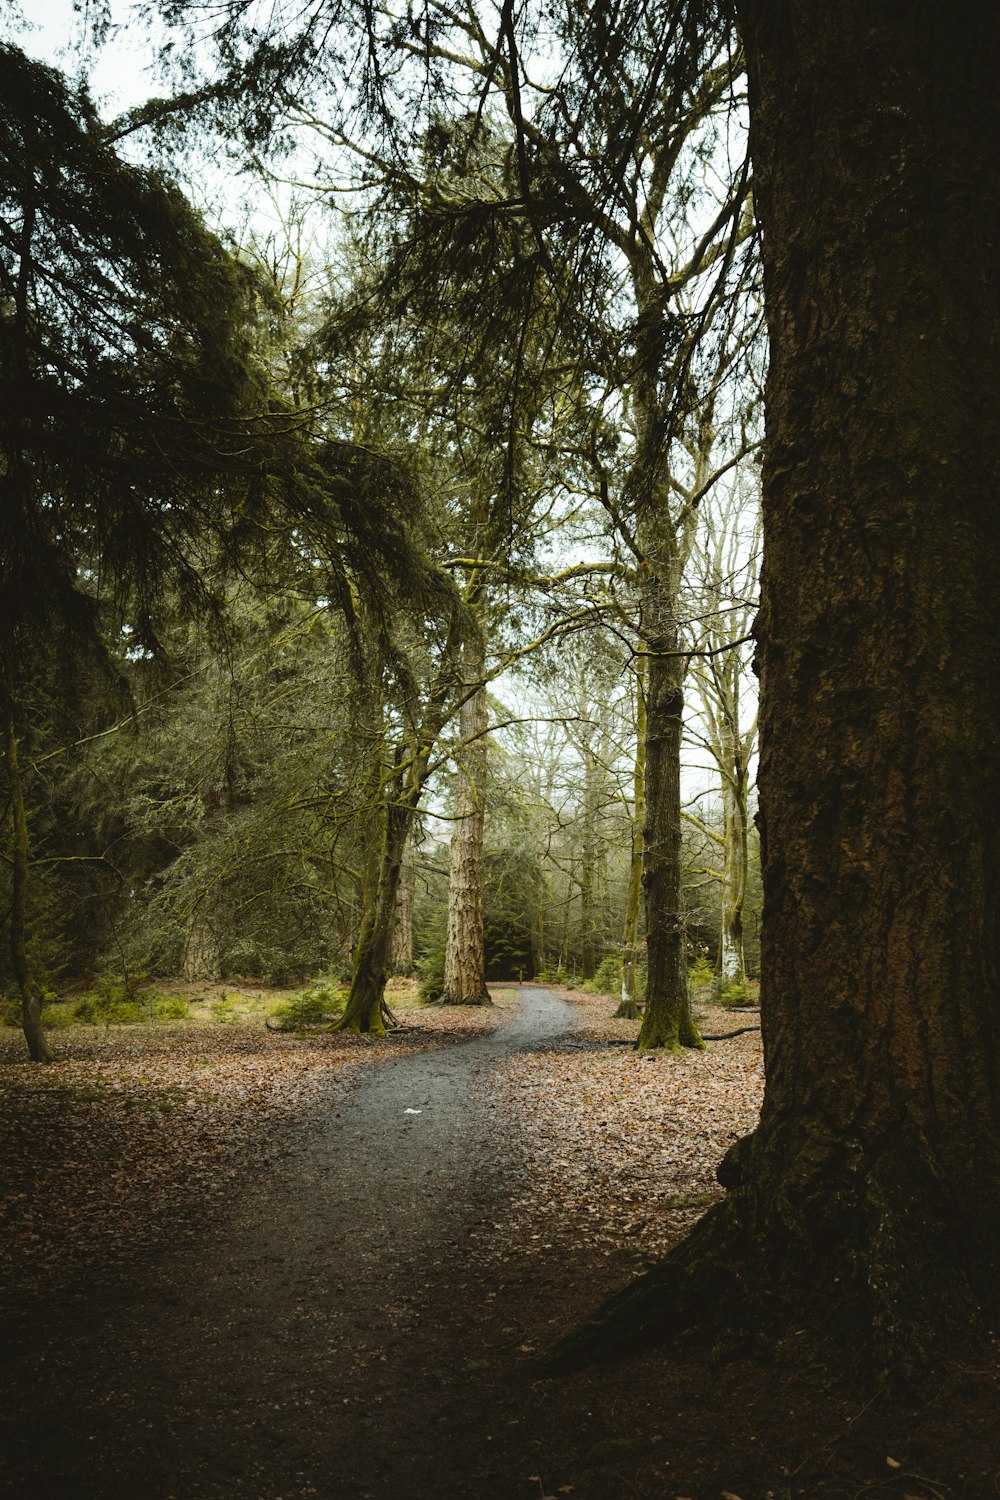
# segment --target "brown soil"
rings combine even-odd
[[[352,1038],[271,1036],[260,1027],[136,1028],[59,1038],[70,1059],[49,1070],[4,1067],[4,1295],[3,1496],[168,1499],[325,1497],[329,1500],[627,1500],[789,1499],[793,1496],[982,1499],[1000,1494],[995,1420],[999,1365],[994,1358],[957,1375],[918,1411],[836,1388],[815,1349],[780,1367],[657,1352],[548,1382],[525,1374],[526,1358],[572,1327],[683,1231],[716,1191],[711,1171],[734,1133],[749,1127],[759,1095],[759,1039],[754,1033],[712,1044],[706,1054],[650,1062],[611,1042],[634,1033],[634,1024],[608,1021],[609,1003],[529,987],[501,993],[495,1012],[411,1012],[413,1030],[383,1045]],[[711,1031],[745,1024],[724,1014]]]

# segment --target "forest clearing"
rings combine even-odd
[[[610,997],[501,987],[489,1012],[407,1008],[405,992],[395,996],[405,1031],[392,1040],[267,1032],[261,1023],[180,1022],[79,1030],[63,1061],[39,1076],[4,1047],[3,1316],[7,1332],[3,1494],[192,1500],[221,1496],[524,1500],[572,1493],[587,1500],[676,1497],[968,1497],[991,1494],[996,1380],[983,1369],[915,1411],[848,1397],[815,1361],[798,1373],[774,1366],[762,1386],[758,1365],[691,1352],[667,1366],[647,1356],[546,1380],[529,1363],[643,1266],[655,1263],[719,1194],[713,1171],[720,1152],[755,1121],[763,1079],[759,1035],[753,1030],[660,1064],[619,1045],[637,1026],[610,1018]],[[735,1015],[713,1006],[699,1018],[728,1031]],[[61,1152],[38,1159],[30,1143],[56,1137]],[[446,1064],[475,1055],[451,1080]]]

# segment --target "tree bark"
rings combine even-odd
[[[364,916],[355,951],[352,981],[344,1014],[334,1029],[381,1036],[395,1020],[384,999],[398,890],[405,847],[415,808],[392,801],[386,810],[381,856],[375,895]]]
[[[1000,776],[1000,201],[1000,10],[976,4],[739,0],[751,84],[752,138],[771,347],[764,488],[763,604],[758,626],[762,698],[760,789],[764,892],[762,1011],[767,1081],[760,1127],[723,1161],[727,1197],[651,1277],[631,1290],[604,1331],[619,1346],[698,1322],[718,1333],[754,1326],[773,1338],[819,1324],[839,1340],[840,1360],[877,1381],[924,1385],[950,1356],[966,1357],[996,1317],[1000,1269],[1000,823],[987,809]]]
[[[10,947],[12,967],[21,997],[23,1031],[31,1060],[41,1062],[54,1062],[54,1055],[46,1039],[41,1020],[43,998],[31,965],[27,937],[27,895],[29,880],[29,832],[13,711],[8,699],[5,728],[5,756],[12,817]]]
[[[597,866],[597,834],[596,823],[598,800],[599,770],[590,742],[594,728],[589,727],[583,751],[584,759],[584,781],[583,824],[581,831],[580,899],[580,977],[584,983],[594,979],[597,965],[597,941],[595,907],[595,881]]]
[[[687,980],[685,927],[682,909],[681,819],[680,773],[686,662],[680,648],[678,605],[683,563],[690,547],[692,519],[680,524],[673,516],[658,383],[663,350],[658,317],[658,286],[655,270],[643,259],[633,264],[633,282],[640,330],[632,395],[638,437],[631,485],[636,495],[637,535],[644,559],[640,577],[641,636],[647,659],[645,782],[646,814],[643,842],[643,886],[647,955],[646,1004],[637,1044],[639,1050],[675,1050],[703,1047],[694,1023]]]
[[[455,800],[455,825],[450,847],[448,918],[442,1004],[469,1005],[492,1005],[485,979],[483,892],[484,878],[484,809],[487,771],[486,752],[487,711],[486,689],[483,683],[463,705],[460,714],[460,748]],[[483,666],[481,642],[469,641],[465,653],[466,675],[472,680],[482,676]]]
[[[645,816],[645,774],[646,718],[643,665],[641,657],[636,674],[636,745],[633,783],[634,801],[631,837],[631,850],[622,941],[622,974],[621,999],[615,1014],[617,1018],[636,1019],[639,1014],[635,977],[636,973],[641,903],[641,882],[643,858],[643,832]]]
[[[408,977],[414,974],[413,918],[415,895],[415,870],[407,850],[404,851],[397,895],[391,943],[390,965],[393,975]]]
[[[668,571],[666,578],[654,574],[644,585],[643,611],[644,637],[649,648],[645,776],[646,814],[643,841],[643,886],[646,924],[647,968],[646,1003],[637,1045],[640,1050],[680,1051],[683,1047],[703,1047],[693,1020],[687,981],[685,928],[682,910],[681,869],[680,763],[682,738],[684,662],[679,647],[675,603],[677,591]]]

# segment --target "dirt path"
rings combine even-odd
[[[568,1031],[575,1019],[572,1008],[551,992],[532,987],[497,1032],[471,1042],[392,1061],[367,1072],[352,1095],[310,1110],[281,1167],[254,1185],[233,1214],[199,1244],[148,1268],[141,1280],[92,1285],[34,1312],[12,1383],[19,1407],[1,1493],[29,1497],[151,1497],[253,1496],[265,1500],[311,1495],[398,1500],[527,1495],[531,1440],[519,1441],[526,1390],[494,1381],[498,1360],[509,1359],[525,1329],[510,1324],[510,1298],[500,1298],[481,1251],[504,1204],[493,1166],[489,1078],[492,1063]]]
[[[645,1059],[623,1046],[629,1023],[609,1020],[609,997],[561,996],[527,986],[488,1015],[414,1011],[411,1031],[387,1045],[337,1037],[278,1037],[247,1026],[79,1036],[65,1062],[40,1073],[1,1048],[0,1179],[8,1208],[0,1248],[0,1496],[31,1500],[562,1500],[986,1500],[1000,1493],[995,1439],[1000,1362],[954,1373],[917,1412],[832,1381],[823,1350],[805,1342],[793,1360],[766,1363],[688,1345],[648,1350],[550,1382],[525,1380],[523,1356],[573,1327],[683,1235],[714,1193],[714,1167],[734,1134],[752,1126],[760,1089],[760,1037],[747,1035],[673,1058]],[[709,1031],[727,1030],[727,1017],[706,1015]]]

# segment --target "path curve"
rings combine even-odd
[[[500,1326],[482,1250],[505,1205],[501,1174],[492,1158],[490,1067],[512,1052],[558,1038],[575,1024],[573,1008],[549,990],[525,986],[497,1031],[468,1042],[385,1062],[369,1071],[329,1109],[311,1109],[284,1167],[254,1185],[233,1214],[194,1251],[167,1258],[138,1284],[105,1288],[82,1332],[42,1320],[41,1364],[22,1376],[40,1392],[19,1423],[1,1494],[81,1500],[199,1500],[222,1496],[274,1500],[316,1495],[328,1500],[453,1500],[525,1494],[524,1477],[513,1473],[523,1395],[494,1382],[498,1354],[517,1345],[519,1329]]]

